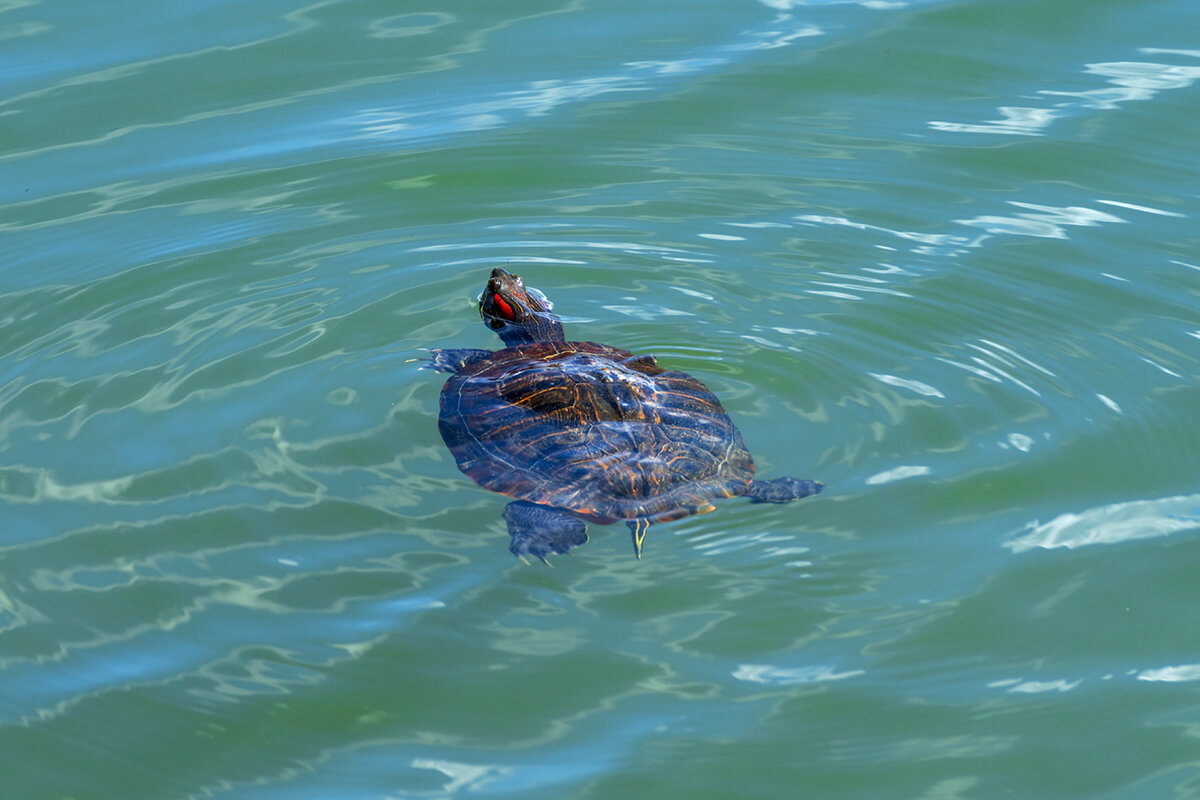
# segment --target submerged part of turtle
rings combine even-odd
[[[478,303],[482,319],[507,345],[502,350],[435,349],[430,366],[452,374],[441,392],[439,430],[460,470],[487,489],[515,498],[503,511],[512,540],[510,550],[520,558],[529,553],[543,560],[587,541],[586,520],[603,524],[626,519],[639,559],[649,524],[713,511],[712,500],[744,495],[761,502],[786,503],[821,491],[820,482],[786,477],[768,481],[754,480],[755,466],[740,434],[716,397],[699,381],[686,373],[664,370],[655,359],[598,343],[565,341],[562,325],[539,294],[526,289],[520,276],[495,268]]]

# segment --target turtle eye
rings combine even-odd
[[[493,298],[498,309],[503,317],[509,320],[513,320],[515,318],[515,314],[511,306],[503,299],[499,293],[494,293]]]

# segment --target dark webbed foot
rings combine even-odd
[[[818,493],[825,487],[823,483],[813,480],[803,480],[790,477],[783,477],[771,480],[756,480],[751,482],[747,495],[755,502],[780,503],[786,503]]]
[[[481,349],[463,348],[461,349],[435,349],[431,351],[431,357],[426,367],[439,371],[453,373],[459,371],[469,364],[491,355],[492,351]]]
[[[515,501],[506,506],[503,515],[511,535],[510,552],[525,561],[525,554],[532,555],[548,565],[547,556],[552,553],[565,554],[573,547],[586,543],[588,539],[585,521],[561,510],[523,501]]]

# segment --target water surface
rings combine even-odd
[[[691,797],[1134,798],[1199,795],[1200,653],[1190,612],[1200,600],[1200,328],[1198,8],[1186,0],[884,2],[588,3],[581,0],[406,8],[371,1],[135,4],[119,15],[79,0],[0,4],[0,221],[6,253],[0,276],[0,586],[0,767],[12,798],[600,798],[666,794]],[[623,526],[593,527],[590,543],[546,570],[510,557],[499,498],[461,476],[436,433],[441,375],[421,368],[430,347],[497,347],[472,304],[493,266],[518,271],[553,298],[572,336],[648,353],[701,379],[723,398],[765,476],[819,477],[826,493],[787,507],[723,502],[717,512],[653,528],[639,562]]]

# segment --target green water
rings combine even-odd
[[[656,3],[510,2],[410,8],[382,2],[105,3],[0,1],[0,506],[0,797],[17,799],[336,798],[1115,798],[1200,797],[1200,457],[1200,4],[1187,0]],[[493,266],[517,270],[554,300],[571,336],[647,353],[700,378],[723,399],[764,475],[820,478],[826,493],[785,507],[723,501],[715,513],[654,527],[638,562],[624,526],[593,526],[591,542],[548,569],[512,559],[500,514],[505,501],[460,475],[436,431],[441,374],[420,368],[432,347],[497,347],[472,306]]]

